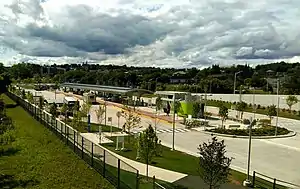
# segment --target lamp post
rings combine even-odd
[[[174,93],[173,98],[173,114],[172,127],[173,125],[172,130],[172,135],[173,133],[172,140],[172,150],[176,150],[175,149],[174,145],[175,146],[174,142],[175,144],[175,101],[176,93]]]
[[[244,186],[249,186],[251,185],[250,174],[250,164],[251,154],[251,150],[252,134],[252,128],[253,120],[251,116],[250,118],[249,133],[249,143],[248,154],[247,169],[247,178],[243,183]]]
[[[234,78],[234,89],[233,94],[235,94],[236,84],[236,79],[237,75],[241,73],[243,71],[238,71],[240,72],[236,72]]]
[[[275,136],[277,136],[278,121],[279,111],[279,101],[280,103],[279,94],[279,79],[277,79],[277,110],[276,123],[275,132]]]

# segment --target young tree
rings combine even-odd
[[[101,124],[104,119],[105,119],[104,115],[106,107],[104,106],[106,105],[99,105],[98,109],[95,110],[96,115],[99,125],[99,143],[101,142],[102,126],[102,124]]]
[[[54,117],[58,116],[57,115],[57,105],[54,103],[50,105],[50,114]]]
[[[146,174],[148,180],[148,166],[156,152],[157,142],[157,137],[155,132],[151,125],[149,125],[148,128],[141,133],[139,139],[139,148],[140,154],[142,158],[146,163]]]
[[[155,131],[156,131],[158,123],[159,122],[157,118],[159,116],[160,112],[160,111],[162,108],[163,104],[162,100],[160,96],[159,95],[156,99],[155,103],[156,107],[156,114],[154,126],[155,127]]]
[[[116,114],[118,121],[118,129],[120,125],[119,121],[120,123],[120,118],[122,115],[121,111],[118,111]]]
[[[80,111],[81,115],[81,117],[87,119],[89,113],[92,105],[91,102],[87,102],[83,103],[83,104]]]
[[[289,95],[286,99],[286,103],[289,107],[290,112],[292,107],[292,106],[296,104],[297,102],[298,104],[298,100],[297,97],[293,95]]]
[[[212,140],[207,143],[204,142],[203,144],[198,146],[199,154],[200,154],[199,161],[199,173],[202,178],[207,185],[208,183],[208,185],[210,189],[218,188],[224,183],[228,182],[228,177],[230,169],[229,167],[232,159],[225,156],[226,151],[225,149],[226,145],[224,144],[224,140],[220,141],[218,141],[216,137],[213,137]]]
[[[270,124],[274,115],[275,117],[277,114],[276,106],[274,105],[272,105],[268,107],[267,111],[267,115],[268,115],[270,119]]]
[[[240,118],[243,119],[243,114],[247,107],[247,105],[243,100],[242,102],[238,102],[236,106],[238,107],[235,109],[241,113],[240,115]]]
[[[67,104],[64,103],[62,107],[61,108],[61,112],[64,116],[66,120],[67,117],[68,108]]]
[[[34,104],[34,100],[33,95],[31,92],[28,92],[27,95],[27,99],[29,103]]]
[[[224,121],[228,118],[228,108],[223,104],[221,104],[219,108],[219,116],[221,117],[222,123],[222,128],[225,129],[224,124],[223,126]]]
[[[122,115],[125,119],[125,127],[127,130],[129,134],[131,130],[132,129],[136,127],[140,124],[141,120],[139,116],[135,114],[133,110],[127,106],[124,106],[122,111]]]

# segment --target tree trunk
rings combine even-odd
[[[146,175],[148,181],[148,158],[146,161]]]

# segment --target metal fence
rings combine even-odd
[[[300,186],[295,184],[284,181],[274,178],[271,177],[255,171],[253,171],[252,183],[254,187],[264,188],[269,189],[276,189],[293,188],[300,188]]]
[[[7,95],[21,106],[33,116],[37,120],[54,133],[63,141],[82,159],[92,167],[105,178],[109,181],[118,189],[139,189],[139,171],[116,157],[97,144],[96,144],[81,136],[81,133],[71,127],[37,106],[32,104],[18,96],[12,93],[8,92]]]

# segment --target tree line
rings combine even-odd
[[[137,87],[150,90],[170,90],[196,92],[227,93],[232,93],[235,79],[235,73],[239,73],[236,78],[236,90],[243,86],[245,90],[250,87],[272,92],[274,87],[277,87],[273,80],[280,79],[280,94],[300,94],[300,81],[298,76],[300,73],[300,63],[290,63],[280,62],[268,64],[258,65],[252,68],[249,64],[224,67],[217,65],[213,65],[207,68],[200,70],[196,68],[183,69],[144,67],[136,67],[109,65],[87,64],[88,63],[78,64],[52,65],[50,66],[26,63],[22,63],[16,64],[10,67],[5,67],[0,63],[1,82],[8,75],[13,82],[36,83],[49,83],[74,82],[90,84],[94,84],[118,86]]]

